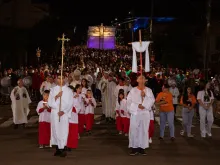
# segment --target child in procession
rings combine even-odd
[[[123,134],[124,132],[125,136],[128,136],[130,121],[129,112],[128,114],[127,107],[127,102],[125,98],[124,91],[125,90],[121,89],[119,90],[118,99],[116,103],[116,124],[117,132],[118,130],[119,134]]]
[[[156,105],[154,105],[151,110],[150,113],[150,118],[149,131],[149,143],[152,143],[152,138],[154,134],[154,111],[156,107],[154,106]]]
[[[75,89],[74,90],[72,86],[72,88],[74,93],[73,101],[74,100],[73,102],[73,106],[71,114],[71,118],[69,120],[69,132],[68,137],[67,144],[66,148],[67,146],[68,151],[71,151],[71,149],[74,149],[78,147],[78,114],[81,108],[80,102],[79,98],[80,100],[80,94],[82,89],[80,85],[76,85]]]
[[[87,90],[85,101],[85,116],[86,130],[88,134],[91,134],[92,126],[94,122],[94,110],[96,106],[96,102],[94,96],[93,98],[92,92],[91,90]]]
[[[51,110],[47,104],[50,91],[49,90],[45,90],[43,93],[43,100],[39,102],[36,110],[39,116],[39,148],[41,149],[45,147],[50,147],[50,144],[51,128],[50,124],[51,120]]]

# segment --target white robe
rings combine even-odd
[[[73,80],[70,85],[75,88],[78,83],[80,85],[81,84],[81,80]]]
[[[64,115],[60,117],[60,121],[59,122],[59,117],[58,115],[60,103],[60,99],[55,100],[55,96],[60,92],[60,86],[55,86],[57,87],[51,88],[51,89],[48,101],[48,104],[51,108],[51,145],[58,145],[59,150],[60,149],[62,149],[66,146],[69,130],[69,118],[71,118],[71,114],[73,105],[73,93],[71,89],[69,87],[65,86],[62,87],[63,94],[61,98],[61,111],[65,112],[64,113]]]
[[[85,115],[90,114],[94,114],[94,110],[96,107],[96,102],[94,98],[93,97],[91,98],[85,98],[85,104],[86,102],[85,111]],[[91,105],[89,101],[91,100],[93,105]]]
[[[81,105],[79,99],[79,97],[75,98],[73,98],[73,106],[74,108],[75,106],[76,112],[71,112],[71,116],[69,120],[69,123],[76,124],[78,124],[78,114],[81,109]],[[74,93],[74,97],[76,94],[77,93]]]
[[[116,83],[113,81],[112,81],[108,83],[107,86],[107,96],[108,94],[107,107],[105,113],[106,117],[114,118],[114,113],[115,115],[114,111],[116,104],[116,98],[114,92],[114,91],[116,87]]]
[[[21,87],[21,88],[17,86],[12,91],[10,97],[12,102],[11,109],[12,107],[13,116],[13,120],[14,124],[23,124],[28,122],[27,119],[27,117],[30,111],[29,106],[29,105],[31,102],[28,92],[25,87]]]
[[[131,115],[130,120],[129,140],[129,148],[140,148],[144,149],[149,147],[149,137],[148,133],[150,120],[150,112],[153,105],[155,101],[155,99],[151,89],[146,87],[144,91],[146,96],[145,97],[142,104],[141,91],[136,87],[134,88],[132,88],[127,98],[127,108]],[[146,108],[143,110],[139,109],[137,105],[141,104]]]
[[[125,99],[127,95],[127,94],[129,91],[129,87],[125,85],[122,86],[118,85],[117,85],[114,92],[115,97],[118,98],[119,90],[122,89],[124,90]]]
[[[36,110],[39,116],[39,122],[45,122],[50,123],[51,121],[51,113],[47,111],[47,110],[46,108],[43,112],[39,113],[40,112],[38,111],[44,107],[43,103],[44,105],[44,101],[40,101],[37,106],[37,109]]]
[[[40,92],[42,96],[45,90],[49,90],[57,85],[54,84],[56,83],[52,83],[45,81],[41,84],[40,88]]]
[[[106,114],[106,110],[108,106],[107,107],[108,101],[107,103],[108,97],[107,92],[108,80],[103,77],[100,81],[98,85],[98,89],[101,91],[102,97],[102,108],[103,114],[107,115]]]

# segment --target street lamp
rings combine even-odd
[[[38,46],[38,49],[36,51],[36,55],[38,59],[38,64],[40,62],[41,50]]]

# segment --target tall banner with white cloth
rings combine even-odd
[[[140,45],[140,42],[132,42],[133,55],[132,62],[132,72],[137,73],[137,57],[136,52],[143,53],[141,52],[145,52],[145,72],[150,72],[150,67],[149,52],[148,48],[149,48],[150,41],[144,41],[143,43],[142,41]]]

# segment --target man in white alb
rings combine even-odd
[[[64,84],[64,79],[62,83],[61,81],[61,77],[60,75],[57,79],[57,86],[51,89],[49,97],[48,102],[49,107],[51,107],[51,145],[56,145],[56,151],[53,156],[59,156],[64,157],[67,155],[64,149],[65,145],[66,147],[69,130],[69,117],[70,117],[73,105],[73,93],[71,89],[65,85],[61,85]],[[61,103],[61,107],[60,109],[60,105]]]
[[[149,135],[148,133],[150,121],[150,112],[153,105],[154,105],[155,99],[151,89],[146,87],[145,86],[146,79],[142,76],[139,76],[137,80],[138,84],[138,86],[134,88],[132,88],[127,98],[127,108],[131,115],[130,118],[129,142],[129,148],[131,148],[131,152],[130,155],[133,156],[138,154],[145,155],[146,155],[145,150],[145,149],[149,147]]]
[[[17,129],[19,124],[22,124],[24,128],[25,126],[25,125],[28,121],[27,122],[27,117],[29,113],[30,109],[29,110],[29,105],[31,102],[28,92],[24,86],[23,85],[23,80],[21,79],[19,79],[17,83],[18,83],[18,87],[17,85],[12,91],[10,97],[12,102],[11,109],[12,107],[13,116],[14,128]]]
[[[46,79],[47,80],[43,82],[40,87],[40,92],[42,96],[45,90],[49,90],[53,87],[55,86],[53,79],[51,76],[47,76]]]

